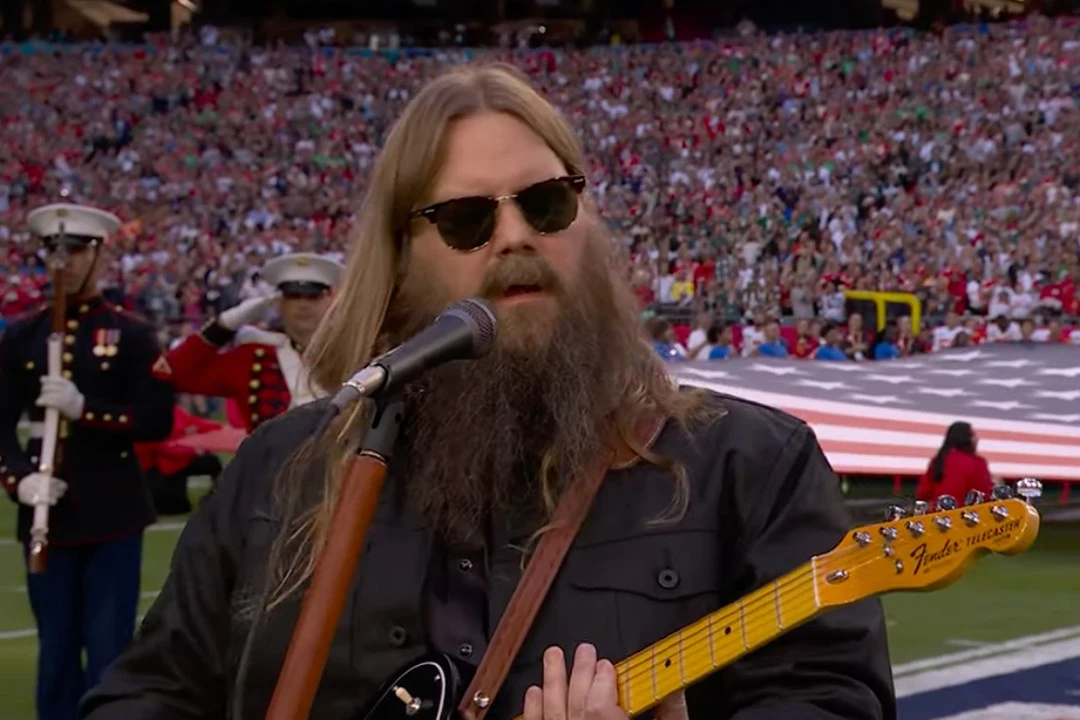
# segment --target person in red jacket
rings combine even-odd
[[[261,276],[278,291],[275,296],[248,299],[226,310],[206,324],[199,332],[189,336],[158,360],[154,367],[156,377],[170,381],[178,392],[233,399],[244,412],[244,421],[249,432],[262,423],[292,408],[314,400],[327,394],[311,381],[303,357],[304,348],[329,307],[333,287],[337,284],[344,266],[332,259],[311,253],[297,253],[276,258],[263,265]],[[273,332],[252,326],[279,300],[284,332]]]
[[[184,514],[191,511],[187,482],[188,478],[206,475],[214,482],[222,469],[222,463],[215,454],[201,451],[176,441],[191,435],[216,431],[222,429],[222,424],[195,416],[175,404],[173,430],[166,440],[154,443],[140,443],[133,446],[136,456],[147,477],[151,489],[156,511],[160,515]]]
[[[971,425],[966,422],[954,422],[947,430],[943,444],[929,464],[928,469],[919,481],[916,490],[916,499],[934,503],[942,495],[948,495],[962,502],[969,491],[976,490],[988,496],[993,488],[993,481],[986,459],[976,453],[978,439]]]

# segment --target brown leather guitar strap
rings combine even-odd
[[[624,446],[615,453],[609,448],[594,459],[579,478],[564,494],[557,506],[551,523],[553,528],[542,535],[504,612],[475,674],[458,707],[459,713],[467,720],[483,720],[506,677],[512,664],[577,533],[584,521],[598,490],[609,470],[632,465],[637,456],[634,451]],[[646,415],[635,427],[635,438],[639,446],[648,447],[654,442],[663,426],[665,418],[658,415]]]

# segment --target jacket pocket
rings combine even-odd
[[[634,596],[660,604],[690,600],[696,597],[713,595],[717,601],[721,586],[718,536],[714,530],[693,530],[679,529],[666,532],[656,532],[575,549],[568,555],[566,573],[569,584],[582,591],[604,591]]]
[[[588,642],[596,645],[600,656],[617,662],[651,644],[691,624],[719,607],[722,582],[719,565],[718,535],[715,531],[679,529],[634,536],[572,549],[518,657],[520,666],[538,661],[547,645],[560,645],[569,656],[578,643]]]

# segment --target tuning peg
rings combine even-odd
[[[954,497],[949,495],[944,495],[937,497],[936,506],[937,511],[950,511],[956,509],[956,501]]]
[[[964,504],[966,506],[977,505],[983,503],[985,499],[985,494],[978,490],[970,490],[966,495]]]
[[[1015,497],[1014,489],[1010,485],[1003,483],[994,486],[991,496],[994,500],[1006,500]]]
[[[1015,490],[1016,494],[1022,497],[1029,503],[1034,499],[1042,496],[1042,484],[1039,480],[1030,477],[1024,478],[1017,481]]]
[[[886,517],[887,521],[893,521],[904,518],[906,514],[905,509],[901,506],[893,504],[886,507]]]
[[[929,503],[925,501],[916,501],[913,506],[912,516],[924,515],[929,512]]]

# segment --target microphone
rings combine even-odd
[[[413,380],[431,367],[454,360],[476,358],[486,354],[494,343],[497,322],[494,313],[486,301],[476,298],[468,298],[445,309],[433,323],[409,339],[373,361],[345,382],[331,401],[331,412],[334,416],[361,396],[370,396],[395,390]]]

